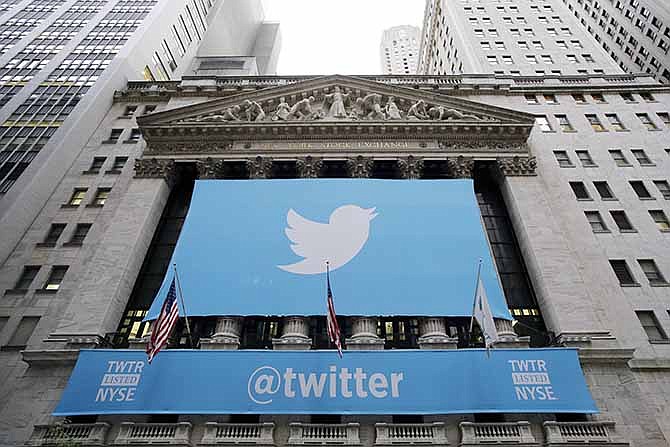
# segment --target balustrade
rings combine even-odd
[[[245,445],[274,446],[274,423],[233,423],[225,423],[209,422],[205,424],[205,429],[203,437],[199,445],[236,445],[240,444]]]
[[[317,424],[291,423],[289,427],[289,432],[288,445],[329,445],[333,444],[344,445],[360,445],[359,428],[359,423],[337,424]]]
[[[65,424],[43,425],[36,425],[31,437],[26,443],[27,446],[54,446],[69,442],[73,442],[80,446],[101,446],[105,445],[105,439],[110,426],[108,423],[100,422],[101,423],[83,424]]]
[[[502,423],[481,423],[461,422],[459,426],[461,433],[461,446],[465,447],[496,443],[511,443],[522,446],[539,446],[534,436],[531,431],[530,423],[525,421]]]
[[[407,445],[423,444],[432,445],[448,445],[446,433],[446,428],[444,422],[433,422],[435,423],[396,424],[378,423],[375,425],[376,431],[376,436],[375,445],[396,445],[400,444]]]
[[[614,422],[605,421],[583,422],[558,422],[548,421],[543,423],[546,441],[546,446],[559,446],[577,443],[585,443],[603,445],[627,446],[629,443],[623,441],[616,435]]]
[[[135,445],[139,444],[146,445],[162,444],[166,445],[183,446],[190,446],[190,440],[192,424],[187,422],[175,423],[144,423],[122,422],[119,433],[113,444],[114,445]]]

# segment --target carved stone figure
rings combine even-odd
[[[501,157],[496,160],[500,173],[505,176],[532,176],[537,175],[536,171],[537,163],[535,156],[522,157],[516,156],[514,157]]]
[[[235,121],[239,121],[240,119],[237,114],[240,112],[240,105],[235,105],[235,106],[227,108],[219,114],[213,114],[200,117],[195,120],[198,122],[216,122]]]
[[[263,121],[266,115],[261,106],[257,102],[249,100],[244,100],[244,109],[247,121]]]
[[[379,120],[384,120],[386,117],[382,109],[381,102],[382,98],[380,94],[375,93],[371,93],[362,98],[358,98],[356,101],[357,105],[361,111],[362,116],[368,119]]]
[[[324,96],[324,109],[329,105],[328,111],[325,117],[332,118],[347,118],[347,113],[345,109],[345,101],[347,101],[349,97],[349,93],[343,94],[339,87],[335,85],[334,89],[334,93],[330,94]]]
[[[312,118],[313,116],[312,104],[314,103],[315,99],[312,95],[308,98],[305,98],[295,103],[291,108],[288,116],[290,120],[291,119],[306,120]]]
[[[423,100],[419,100],[409,108],[407,115],[408,119],[413,120],[425,120],[430,118],[427,113],[426,109],[426,105]]]
[[[285,101],[285,97],[281,97],[278,105],[272,117],[273,122],[274,121],[280,120],[284,121],[288,120],[291,109],[290,105]]]
[[[296,166],[298,171],[301,178],[318,178],[320,174],[323,164],[322,158],[309,156],[303,158],[296,161]]]
[[[423,169],[424,163],[422,158],[417,158],[411,155],[410,155],[405,159],[398,159],[397,163],[400,175],[404,179],[416,179],[421,178],[422,173]]]
[[[450,176],[453,178],[472,178],[472,175],[474,167],[474,158],[470,157],[459,156],[456,158],[448,158],[447,161]]]
[[[272,158],[258,156],[253,159],[248,159],[246,162],[249,173],[249,179],[258,179],[269,178],[272,168]]]
[[[400,111],[395,102],[395,98],[393,96],[389,97],[389,98],[385,107],[385,111],[388,119],[393,120],[398,120],[402,119]]]
[[[349,158],[347,161],[347,168],[350,177],[355,178],[368,178],[370,177],[373,165],[373,160],[369,157],[365,157],[360,155],[353,158]]]
[[[470,119],[479,120],[479,118],[473,115],[463,113],[457,110],[440,106],[431,107],[428,111],[428,115],[431,119],[436,120],[444,120],[457,119],[461,120],[466,119]]]

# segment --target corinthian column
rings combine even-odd
[[[273,344],[273,349],[280,350],[309,350],[311,347],[311,340],[309,337],[309,323],[307,318],[302,316],[291,316],[289,317],[284,317],[282,334],[280,338],[271,340]]]
[[[352,337],[346,340],[346,345],[348,350],[383,350],[385,341],[377,336],[377,318],[373,317],[354,317],[352,320]]]

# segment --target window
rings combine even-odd
[[[629,269],[625,260],[609,260],[610,264],[616,276],[619,281],[620,285],[625,286],[631,286],[638,285],[635,281]]]
[[[517,45],[519,48],[519,49],[528,50],[529,48],[528,43],[525,41],[519,41],[518,40]]]
[[[544,46],[542,42],[540,41],[532,41],[532,44],[535,49],[544,49]],[[543,61],[547,62],[543,59],[547,56],[545,55],[546,56],[541,56],[543,60]],[[549,63],[553,63],[551,60]]]
[[[569,121],[567,117],[567,115],[555,115],[556,118],[560,127],[561,131],[566,132],[574,132],[575,130]]]
[[[66,205],[72,207],[76,207],[80,205],[83,201],[84,198],[87,191],[87,188],[77,188],[75,189],[74,189],[73,193]]]
[[[554,105],[559,104],[557,99],[555,95],[551,94],[546,94],[542,96],[544,96],[544,99],[547,104]]]
[[[8,348],[20,349],[25,348],[37,325],[41,317],[29,317],[22,317],[17,328],[6,346]]]
[[[574,193],[576,198],[579,200],[589,200],[591,199],[587,189],[586,188],[583,182],[570,182],[569,184]]]
[[[538,63],[537,59],[535,55],[525,55],[525,58],[528,63],[532,64],[536,64]]]
[[[661,231],[670,231],[670,222],[667,217],[663,210],[649,210],[650,215]]]
[[[573,100],[574,100],[576,104],[587,104],[587,102],[583,94],[572,94]]]
[[[502,62],[505,64],[512,65],[513,63],[513,61],[512,56],[508,55],[503,55],[502,58]]]
[[[621,93],[620,95],[623,100],[628,103],[633,103],[637,102],[634,97],[631,93]]]
[[[662,341],[667,340],[667,336],[663,331],[658,321],[655,316],[653,311],[635,311],[636,314],[644,330],[647,335],[649,341]]]
[[[542,132],[553,132],[553,129],[552,129],[546,116],[542,116],[540,117],[536,117],[536,124],[538,124]]]
[[[587,220],[591,227],[593,232],[596,233],[609,232],[599,212],[597,211],[584,211]]]
[[[536,95],[532,95],[528,94],[524,96],[527,104],[540,104]]]
[[[14,287],[15,290],[28,290],[30,287],[40,268],[40,266],[25,266],[21,275]]]
[[[75,229],[68,244],[69,245],[82,245],[92,225],[93,224],[87,223],[82,224],[77,224]]]
[[[574,167],[574,165],[571,161],[566,151],[554,151],[554,154],[557,161],[560,167]]]
[[[583,167],[593,167],[597,166],[596,164],[591,157],[589,152],[586,150],[576,150],[575,152]]]
[[[611,210],[610,213],[618,228],[622,232],[634,232],[635,230],[627,217],[626,213],[621,210]]]
[[[587,120],[591,126],[594,131],[599,132],[605,132],[606,130],[604,126],[602,124],[596,114],[586,114],[585,116]]]
[[[143,114],[148,114],[152,113],[156,110],[157,106],[155,105],[147,105],[144,107]]]
[[[480,45],[483,50],[491,50],[491,46],[489,42],[485,41],[482,41],[481,43],[480,41]]]
[[[98,189],[95,196],[93,200],[89,206],[96,207],[103,207],[108,197],[111,190],[111,188],[98,188]]]
[[[610,155],[617,165],[617,166],[626,167],[632,166],[625,157],[625,156],[621,150],[609,150]]]
[[[647,166],[654,165],[647,155],[644,150],[640,149],[631,149],[631,152],[641,166]]]
[[[136,143],[140,140],[141,134],[141,132],[139,128],[133,128],[127,140],[124,141],[124,143]]]
[[[57,223],[59,224],[52,224],[48,232],[43,241],[40,245],[45,246],[55,246],[57,241],[64,230],[66,226],[66,224]]]
[[[595,62],[593,58],[590,54],[582,54],[582,58],[583,58],[585,62],[589,63],[593,63]]]
[[[549,55],[540,55],[541,59],[544,64],[553,64],[553,60],[551,56]]]
[[[490,65],[497,65],[498,63],[498,61],[496,56],[495,56],[490,55],[486,56],[487,60]]]
[[[658,128],[653,121],[652,121],[647,113],[636,113],[637,116],[641,122],[647,129],[648,130],[658,130]]]
[[[111,129],[111,131],[109,137],[104,143],[111,144],[117,143],[123,132],[123,129]]]
[[[651,199],[653,198],[647,189],[642,181],[630,181],[629,183],[637,195],[639,199]]]
[[[593,183],[600,196],[604,200],[616,200],[609,186],[606,181],[594,181]]]
[[[130,106],[126,106],[123,113],[122,118],[129,118],[133,116],[137,109],[137,106],[135,105],[128,105]]]
[[[591,96],[595,103],[602,104],[607,102],[602,94],[596,93],[592,94],[591,95]]]
[[[656,113],[660,120],[663,122],[666,127],[670,127],[670,113],[666,112],[658,112]]]
[[[651,93],[645,92],[638,93],[642,99],[647,102],[655,102],[655,98],[654,97]]]
[[[51,271],[49,277],[44,285],[44,290],[51,291],[55,291],[59,290],[61,284],[66,273],[68,269],[68,266],[54,266]]]
[[[496,41],[495,44],[496,49],[501,50],[506,50],[506,46],[504,42],[500,41]]]
[[[556,41],[557,46],[562,49],[568,49],[567,43],[565,41],[559,40],[560,41]]]
[[[605,116],[612,128],[616,131],[626,131],[625,127],[616,114],[605,114]]]
[[[579,62],[577,56],[575,55],[566,55],[566,57],[569,63],[577,64]]]
[[[667,283],[665,279],[658,268],[654,260],[650,259],[638,259],[638,262],[651,286],[652,285],[666,285]]]
[[[89,174],[95,174],[99,173],[106,159],[106,157],[94,157],[94,158],[88,170],[89,171],[84,171],[84,173]]]
[[[125,165],[128,159],[128,157],[115,157],[113,164],[110,170],[107,171],[107,173],[120,173]]]
[[[669,200],[670,200],[670,185],[668,181],[662,180],[655,180],[653,182],[661,194],[664,199]]]

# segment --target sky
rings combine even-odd
[[[424,0],[264,0],[266,20],[281,22],[282,48],[278,65],[278,75],[316,74],[320,75],[339,74],[380,74],[379,46],[383,30],[392,26],[405,25],[421,26],[423,20]]]

